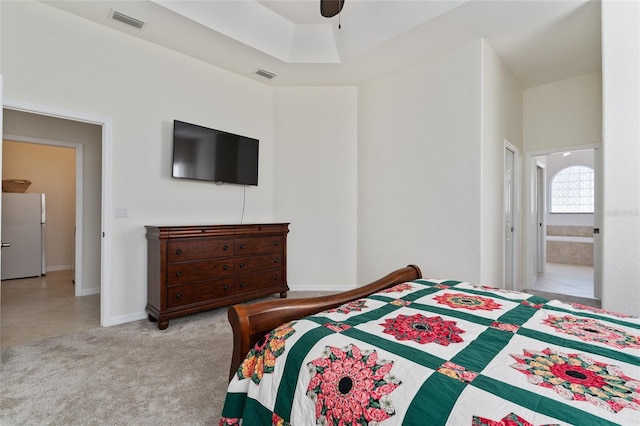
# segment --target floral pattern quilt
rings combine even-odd
[[[547,300],[524,293],[477,286],[453,280],[417,280],[395,286],[365,298],[278,327],[259,341],[246,357],[229,385],[219,425],[324,425],[470,425],[640,425],[640,319],[579,305]]]

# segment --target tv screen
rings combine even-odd
[[[258,185],[258,162],[259,140],[180,121],[174,119],[173,142],[173,153],[172,176],[178,178],[191,179],[249,185]]]

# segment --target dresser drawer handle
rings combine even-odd
[[[244,244],[240,244],[239,248],[242,249],[244,249],[245,245]]]
[[[177,254],[175,255],[180,255],[182,254],[182,250],[181,249],[177,249],[175,253]]]
[[[279,241],[275,241],[274,245],[277,246],[279,246]]]
[[[179,300],[183,297],[183,294],[181,293],[177,293],[175,297],[178,301]]]
[[[274,258],[274,263],[277,263],[275,264],[279,263],[279,259],[277,257],[275,260]]]
[[[245,264],[244,263],[240,263],[239,266],[240,268],[244,268],[245,266]]]
[[[180,277],[182,274],[183,273],[179,271],[175,273],[176,277]]]
[[[228,247],[230,246],[226,245],[224,247],[223,245],[223,250],[226,251],[230,248]]]
[[[229,266],[226,264],[224,265],[223,266],[223,270],[226,270],[224,271],[228,270]]]
[[[240,282],[239,286],[242,288],[244,287],[244,282]]]
[[[274,281],[279,281],[279,277],[278,276],[274,276]]]
[[[225,290],[229,289],[228,288],[228,285],[224,285],[223,288]]]

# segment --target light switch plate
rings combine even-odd
[[[115,209],[115,217],[118,218],[127,218],[128,216],[128,208],[125,206],[116,206]]]

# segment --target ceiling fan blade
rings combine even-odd
[[[320,5],[321,15],[328,18],[332,17],[336,15],[341,11],[344,4],[344,0],[320,0]]]

